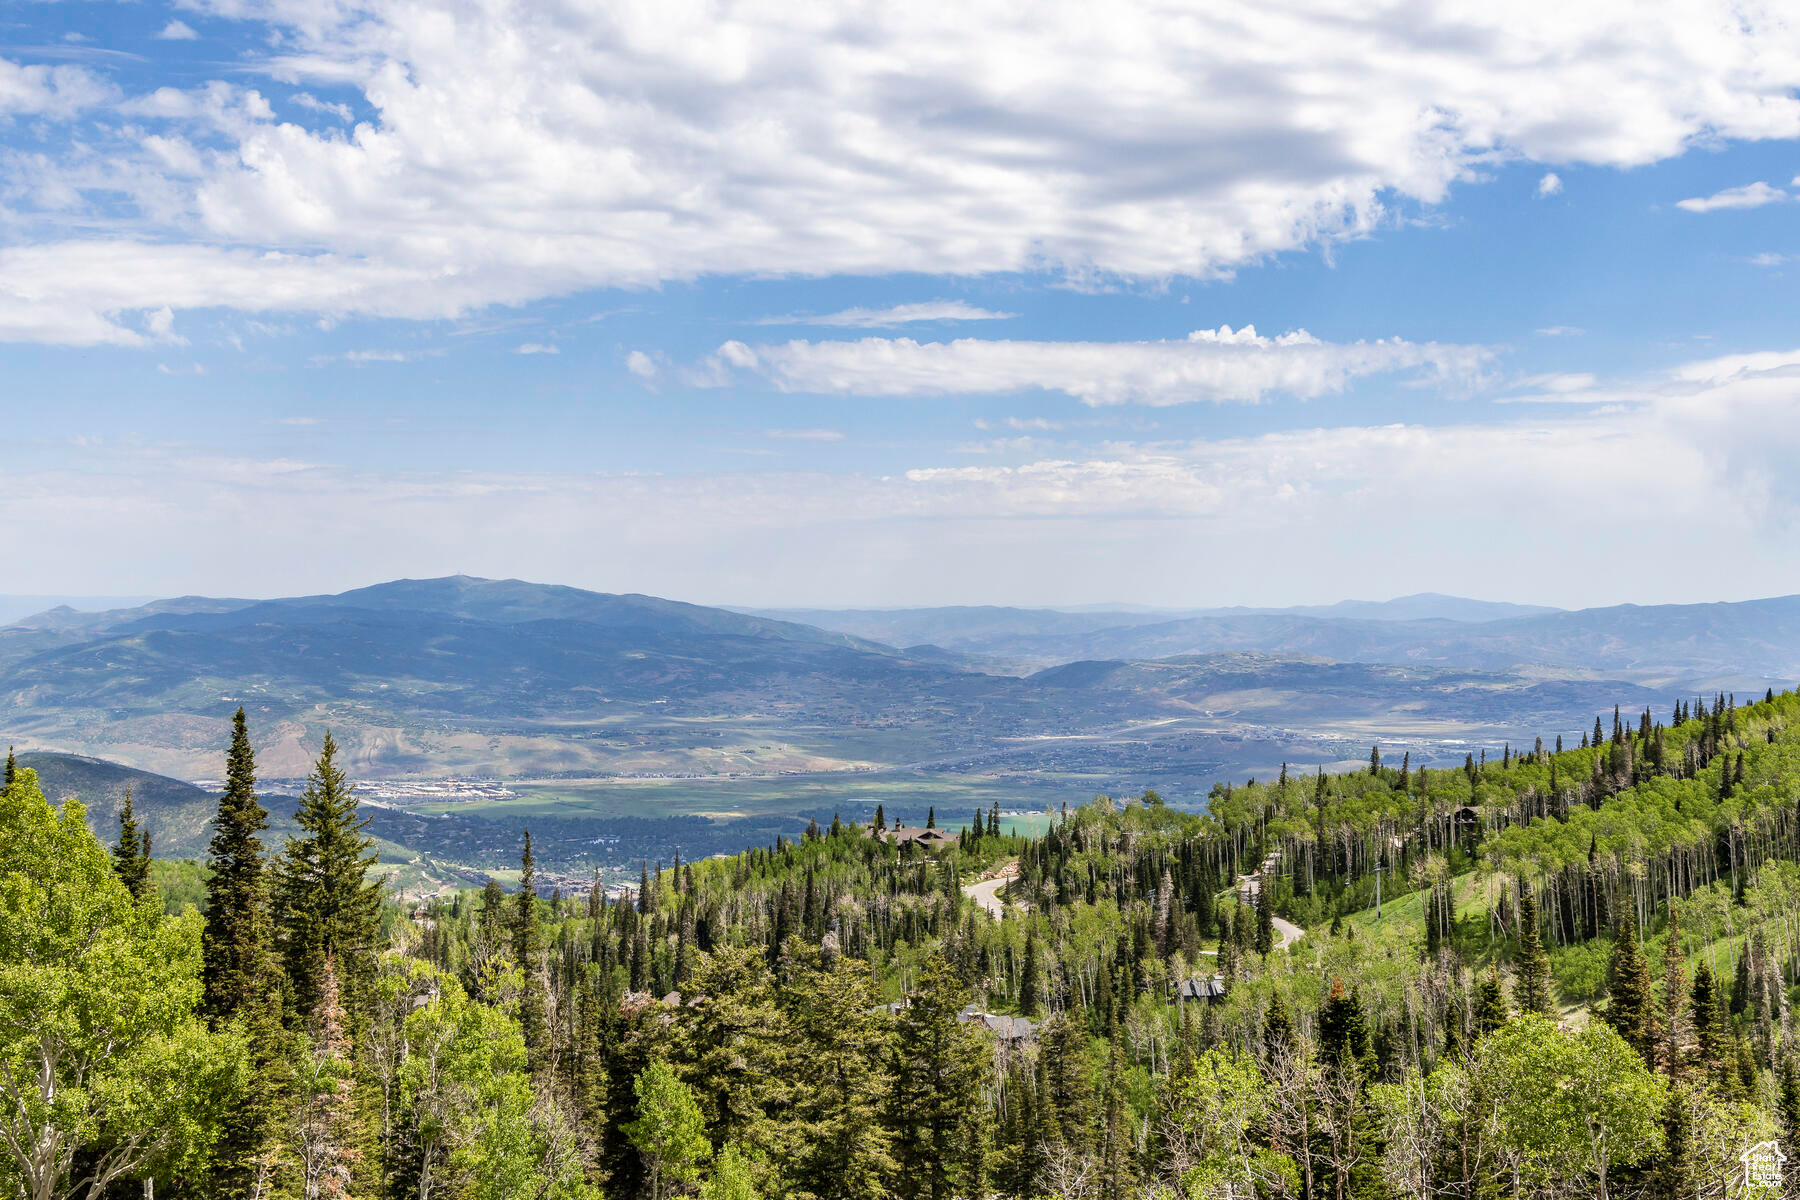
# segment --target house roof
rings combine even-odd
[[[1215,975],[1208,977],[1195,976],[1182,982],[1178,989],[1178,997],[1183,1000],[1196,999],[1214,999],[1224,997],[1226,990],[1223,976]]]
[[[898,827],[884,831],[871,827],[865,835],[870,838],[884,838],[891,843],[900,844],[921,844],[929,846],[937,845],[953,840],[955,835],[937,827]]]

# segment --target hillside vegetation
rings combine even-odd
[[[0,989],[10,1078],[42,1080],[14,1117],[67,1147],[53,1162],[1,1156],[30,1194],[59,1195],[84,1171],[155,1180],[162,1195],[917,1197],[1330,1198],[1744,1194],[1740,1151],[1800,1131],[1800,1069],[1792,1012],[1800,949],[1800,695],[1772,694],[1752,704],[1721,695],[1601,720],[1574,744],[1533,745],[1435,770],[1371,753],[1366,768],[1219,785],[1205,815],[1172,810],[1154,793],[1071,808],[1040,837],[1001,835],[997,811],[934,815],[942,848],[838,820],[727,858],[645,865],[633,895],[539,893],[531,837],[523,838],[514,891],[456,892],[403,911],[383,904],[355,796],[327,742],[284,847],[265,847],[249,731],[239,723],[204,876],[205,914],[162,917],[152,874],[127,823],[110,869],[75,805],[57,815],[27,770],[9,780],[0,814]],[[130,1052],[96,1065],[73,1007],[156,989],[159,1007]],[[168,1091],[153,1112],[131,1100],[154,1078]],[[80,949],[96,938],[129,948],[98,961]],[[45,1088],[78,1088],[78,1100],[52,1103]]]

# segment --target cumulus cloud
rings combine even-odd
[[[15,115],[38,115],[66,119],[115,100],[118,90],[103,77],[86,68],[73,66],[21,65],[0,58],[0,118]]]
[[[1095,406],[1134,403],[1162,406],[1199,401],[1256,402],[1276,393],[1307,398],[1340,391],[1359,378],[1398,372],[1460,388],[1477,380],[1492,356],[1486,347],[1409,342],[1399,339],[1337,343],[1322,342],[1302,329],[1267,338],[1248,325],[1236,331],[1225,325],[1177,340],[1106,343],[962,339],[938,343],[880,338],[752,346],[730,341],[686,376],[699,386],[726,386],[748,372],[785,391],[831,394],[901,396],[1008,392],[1029,389],[1060,391]]]
[[[898,305],[881,309],[859,307],[819,316],[799,315],[765,318],[757,323],[775,325],[802,324],[821,326],[857,328],[889,328],[909,323],[1002,320],[1015,318],[1017,314],[984,309],[961,301],[939,300]]]
[[[525,343],[518,346],[515,352],[521,355],[555,355],[560,353],[559,347],[553,344],[533,343]]]
[[[196,40],[199,36],[196,31],[184,22],[178,19],[171,19],[155,37],[160,40]]]
[[[1139,0],[1110,7],[1105,23],[1073,0],[1021,8],[995,0],[934,0],[902,9],[871,3],[803,9],[751,0],[692,6],[280,0],[194,0],[194,8],[271,48],[230,72],[261,71],[287,86],[358,95],[359,125],[314,130],[281,120],[241,81],[144,97],[129,118],[169,124],[147,132],[213,147],[198,177],[139,151],[103,187],[87,178],[73,146],[47,168],[65,177],[43,196],[91,195],[90,222],[130,220],[148,246],[235,256],[242,275],[275,277],[275,300],[259,304],[231,272],[209,271],[161,295],[146,281],[123,306],[208,305],[414,317],[603,287],[643,287],[706,275],[1052,272],[1077,282],[1219,276],[1279,253],[1358,237],[1509,160],[1626,167],[1666,159],[1697,143],[1800,136],[1800,31],[1779,11],[1705,0],[1645,20],[1638,4],[1379,5],[1350,21],[1328,0],[1233,12]],[[121,341],[116,312],[41,229],[40,315],[10,319],[8,336],[72,342]],[[71,110],[93,92],[9,63],[0,69],[0,112]],[[309,258],[317,286],[292,287],[293,257]],[[0,272],[0,294],[22,286]]]
[[[1563,189],[1563,181],[1556,172],[1547,172],[1540,179],[1537,185],[1536,192],[1539,197],[1547,197],[1556,195],[1561,193]]]
[[[1787,200],[1787,193],[1762,181],[1758,181],[1747,185],[1725,189],[1709,196],[1689,198],[1678,202],[1677,207],[1689,212],[1703,213],[1721,210],[1750,209]]]

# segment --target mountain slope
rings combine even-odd
[[[104,841],[111,842],[117,838],[119,813],[127,787],[131,791],[134,810],[140,822],[152,832],[154,852],[164,858],[203,856],[209,834],[206,826],[216,810],[217,796],[190,783],[96,758],[64,753],[35,751],[17,754],[18,766],[37,772],[40,789],[53,803],[74,797],[86,807],[89,824]]]

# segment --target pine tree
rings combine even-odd
[[[1687,1007],[1689,998],[1680,939],[1678,906],[1671,902],[1664,954],[1664,990],[1661,1026],[1661,1050],[1658,1067],[1670,1076],[1680,1075],[1682,1068],[1683,1045],[1689,1026]]]
[[[1272,903],[1268,895],[1268,888],[1259,883],[1256,898],[1256,914],[1255,949],[1261,954],[1266,956],[1272,951],[1274,944],[1274,933]]]
[[[1050,1018],[1042,1027],[1041,1052],[1045,1081],[1043,1097],[1044,1119],[1054,1141],[1078,1157],[1086,1154],[1091,1144],[1091,1128],[1094,1106],[1087,1031],[1082,1024],[1065,1013]]]
[[[540,936],[534,860],[528,828],[524,833],[521,861],[521,878],[510,931],[513,954],[523,976],[519,1013],[521,1028],[527,1051],[528,1069],[534,1076],[541,1073],[547,1065],[549,1049],[548,1024],[543,984],[539,974],[537,953]]]
[[[1518,1001],[1523,1012],[1535,1013],[1554,1018],[1555,1010],[1550,990],[1550,971],[1548,958],[1541,941],[1538,922],[1538,909],[1534,895],[1527,889],[1522,894],[1519,907],[1520,921],[1520,946],[1515,968]]]
[[[1038,985],[1040,972],[1038,940],[1035,923],[1028,928],[1021,966],[1018,1004],[1020,1012],[1027,1017],[1035,1016],[1039,1003]]]
[[[1319,1042],[1321,1054],[1327,1061],[1343,1064],[1368,1062],[1372,1055],[1368,1025],[1362,1007],[1354,994],[1345,989],[1340,979],[1334,977],[1326,1002],[1319,1014]]]
[[[1263,1023],[1262,1046],[1266,1061],[1275,1061],[1295,1044],[1295,1031],[1286,1007],[1278,991],[1272,998]]]
[[[1486,1036],[1503,1026],[1510,1017],[1498,968],[1498,962],[1491,965],[1489,974],[1477,986],[1474,1011],[1476,1037]]]
[[[1657,1024],[1650,974],[1638,940],[1635,920],[1629,910],[1621,914],[1615,925],[1614,944],[1608,968],[1608,1004],[1601,1015],[1642,1058],[1647,1066],[1654,1066],[1656,1059]]]
[[[936,829],[935,816],[935,806],[928,806],[928,816],[926,828],[931,829]]]
[[[328,732],[294,816],[301,835],[289,838],[276,869],[276,901],[283,959],[298,1014],[311,1015],[321,1001],[325,966],[331,959],[347,1012],[354,1023],[372,973],[385,880],[367,877],[378,859],[352,788],[336,762],[337,746]]]
[[[270,909],[265,857],[260,832],[268,827],[267,814],[255,792],[255,764],[244,711],[240,706],[234,718],[232,739],[227,758],[227,780],[214,823],[214,833],[209,845],[206,915],[202,936],[204,971],[204,1009],[217,1025],[251,1003],[270,980]]]
[[[1665,1103],[1662,1121],[1664,1140],[1662,1152],[1657,1161],[1654,1179],[1654,1195],[1657,1200],[1690,1200],[1697,1192],[1696,1146],[1691,1111],[1693,1099],[1685,1085],[1670,1089]]]
[[[1725,1057],[1727,1035],[1724,1008],[1716,981],[1708,964],[1703,960],[1696,969],[1691,994],[1693,1020],[1698,1043],[1698,1054],[1702,1068],[1716,1073]]]
[[[13,748],[10,744],[5,762],[3,777],[0,777],[0,791],[11,788],[17,779],[17,767]]]
[[[120,813],[120,833],[118,842],[113,850],[114,872],[124,883],[135,900],[143,901],[150,884],[149,871],[148,838],[140,835],[139,825],[135,818],[131,789],[127,786]]]
[[[900,1013],[895,1045],[895,1067],[889,1123],[895,1132],[893,1150],[899,1168],[896,1192],[905,1200],[943,1200],[984,1194],[987,1137],[982,1087],[988,1054],[971,1029],[957,1019],[967,996],[949,963],[940,953],[925,961],[907,1007]]]

